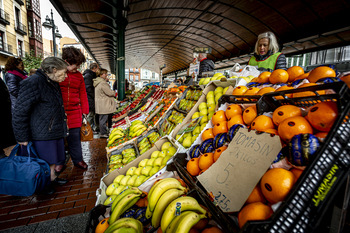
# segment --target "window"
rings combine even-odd
[[[31,9],[32,8],[31,4],[31,0],[26,0],[26,3],[27,9]]]
[[[36,26],[35,28],[37,29],[35,30],[36,32],[35,36],[37,40],[42,41],[42,36],[41,25],[39,21],[37,20],[35,20]]]
[[[156,73],[152,72],[152,79],[155,79],[155,74]]]
[[[23,56],[23,50],[22,52],[23,46],[23,42],[19,40],[18,41],[18,56],[21,57]]]
[[[4,49],[4,32],[0,31],[0,51],[3,51]]]
[[[32,22],[33,22],[32,18],[28,17],[28,27],[29,37],[34,37],[33,29],[33,25]]]
[[[136,75],[136,79],[137,81],[141,81],[140,78],[140,76],[138,75]]]
[[[32,0],[32,7],[35,13],[39,16],[40,16],[40,5],[39,0]]]
[[[19,27],[21,21],[20,20],[21,16],[20,18],[20,11],[16,6],[15,8],[15,12],[16,26],[19,30],[20,29],[20,25]]]

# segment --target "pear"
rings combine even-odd
[[[219,94],[215,95],[215,100],[216,102],[219,101],[220,97],[224,94],[221,93],[217,93]]]
[[[215,102],[215,98],[213,97],[209,97],[211,98],[207,99],[207,105],[216,105]]]
[[[224,87],[223,94],[225,94],[226,93],[229,87],[229,86],[225,88]]]
[[[138,176],[139,175],[134,175],[128,180],[127,185],[130,186],[134,186],[134,184]]]
[[[162,150],[162,151],[159,155],[159,157],[164,158],[167,154],[168,149],[164,149],[166,150]]]
[[[134,171],[134,175],[139,175],[137,176],[141,175],[141,171],[143,167],[139,167]]]
[[[223,89],[225,88],[222,87],[217,87],[214,92],[215,97],[218,93],[223,93]]]
[[[214,104],[210,104],[212,105],[208,105],[208,112],[214,111],[215,112],[216,105]]]
[[[153,166],[153,164],[155,160],[155,158],[152,158],[148,160],[146,164],[146,166]]]
[[[134,167],[130,167],[126,173],[126,175],[133,176],[134,175],[134,171],[138,168]]]
[[[175,147],[169,147],[167,151],[166,155],[171,155],[171,156],[175,155],[176,151],[177,151]]]
[[[199,117],[200,117],[200,113],[199,112],[195,112],[192,116],[191,119],[195,119]]]
[[[202,109],[207,109],[207,103],[205,102],[201,102],[203,103],[200,103],[198,108],[200,112]]]
[[[143,167],[143,168],[141,172],[142,175],[149,176],[149,174],[151,170],[153,167],[151,166],[147,166]]]
[[[192,136],[192,133],[190,132],[188,132],[184,134],[183,137],[185,138],[189,136]]]
[[[132,177],[131,176],[127,176],[129,175],[125,176],[120,182],[120,185],[127,186],[127,184],[128,180]]]
[[[138,176],[134,184],[135,187],[137,187],[141,185],[147,177],[143,175],[139,175],[141,176]]]
[[[161,166],[162,162],[164,158],[158,157],[160,158],[157,158],[154,162],[154,166]]]
[[[173,145],[169,142],[166,142],[162,145],[161,150],[163,150],[167,149],[171,146]]]
[[[206,109],[202,109],[200,112],[200,116],[206,116],[208,114],[208,110]]]
[[[209,91],[206,96],[207,101],[209,98],[214,98],[215,94],[214,96],[214,91]]]
[[[176,139],[179,143],[182,143],[184,138],[184,137],[181,137],[181,135],[178,134],[178,135],[176,135]],[[181,138],[180,137],[181,137]]]
[[[208,119],[208,116],[203,116],[200,122],[200,125],[204,125],[202,124],[206,125],[208,121],[209,117]],[[201,131],[200,129],[199,134]]]
[[[123,191],[129,187],[127,186],[121,185],[115,189],[114,190],[112,194],[113,195],[118,195]]]
[[[164,157],[162,161],[162,165],[166,165],[168,160],[173,156],[167,156],[165,157]],[[161,168],[160,167],[160,169],[161,169]]]
[[[147,163],[148,159],[144,159],[141,161],[140,162],[138,166],[139,167],[145,167]]]
[[[199,134],[196,134],[192,136],[192,145],[194,143],[197,138]]]
[[[206,126],[206,124],[202,124],[201,127],[201,131],[203,131],[203,130]]]
[[[200,126],[199,126],[195,127],[195,128],[192,132],[193,136],[195,134],[200,134],[201,130],[200,131]],[[206,117],[205,115],[202,119],[205,117]]]
[[[208,115],[208,118],[209,120],[212,119],[212,115],[213,116],[215,112],[214,111],[210,111]]]
[[[118,183],[119,184],[122,179],[123,179],[125,175],[119,175],[114,179],[113,183]]]
[[[159,155],[160,151],[155,151],[151,154],[151,158],[157,158]]]
[[[159,171],[159,166],[156,166],[152,168],[149,174],[149,176],[153,176],[155,174]]]
[[[106,190],[106,194],[107,196],[111,196],[114,190],[115,189],[120,186],[119,185],[118,183],[113,183],[109,185]]]
[[[190,147],[192,144],[192,138],[193,137],[189,136],[185,138],[182,145],[186,148],[190,148]]]

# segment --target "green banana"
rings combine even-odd
[[[140,151],[140,155],[148,151],[148,150],[152,147],[150,146],[145,148],[141,150]]]
[[[174,200],[185,193],[183,190],[173,189],[171,189],[167,191],[163,193],[163,194],[159,199],[154,210],[152,217],[152,225],[154,228],[158,228],[160,223],[160,221],[164,211],[169,204]]]
[[[198,214],[194,212],[190,211],[189,211],[190,213],[179,219],[176,229],[173,233],[180,233],[189,232],[192,227],[199,222],[200,219],[205,218],[206,218],[206,215],[204,214]]]
[[[137,158],[133,156],[131,157],[129,157],[125,164],[127,164],[131,162]]]
[[[116,221],[111,225],[108,227],[104,233],[112,233],[116,231],[116,230],[120,228],[127,227],[135,229],[137,233],[142,233],[143,231],[143,226],[141,222],[133,218],[121,218]]]
[[[193,211],[198,212],[202,214],[206,214],[206,210],[201,207],[198,203],[197,200],[192,197],[187,196],[178,198],[171,202],[165,210],[162,216],[161,221],[161,228],[164,233],[165,231],[174,218],[175,217],[176,209],[179,208],[181,212],[186,211]]]
[[[114,210],[111,215],[109,219],[109,224],[111,224],[115,222],[119,217],[120,215],[124,213],[123,211],[127,205],[128,206],[130,203],[134,203],[135,204],[140,198],[140,194],[130,194],[128,195],[118,202],[118,204],[114,209]]]
[[[187,192],[187,188],[183,187],[180,182],[176,179],[172,178],[173,179],[168,179],[165,181],[159,184],[148,197],[149,207],[150,205],[150,211],[152,211],[153,213],[156,204],[159,199],[164,192],[170,189],[179,189],[185,191],[186,194]]]
[[[113,202],[111,210],[113,213],[113,211],[115,207],[119,202],[121,200],[126,196],[130,194],[140,194],[141,196],[142,192],[143,191],[141,191],[136,187],[132,187],[132,188],[125,190],[117,196],[115,200]]]
[[[140,232],[135,229],[131,227],[123,227],[119,228],[112,232],[115,233],[136,233]]]
[[[148,141],[147,137],[144,138],[137,144],[140,145]]]
[[[188,214],[192,212],[193,211],[186,211],[182,213],[174,218],[166,229],[167,230],[163,233],[173,233],[177,229],[179,221],[183,218],[187,216]]]

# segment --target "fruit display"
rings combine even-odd
[[[173,98],[171,99],[162,99],[149,114],[145,121],[145,123],[146,121],[148,126],[155,126],[160,119],[164,114],[172,105],[176,99],[177,98]],[[153,115],[153,112],[157,111],[158,109],[161,105],[163,105],[156,115],[152,116]],[[151,116],[153,117],[150,119],[149,119]]]
[[[160,138],[160,134],[155,131],[154,131],[142,139],[138,144],[138,148],[140,152],[140,155],[144,154],[147,151],[154,146],[154,145]]]
[[[200,90],[198,90],[188,89],[186,93],[186,97],[181,100],[180,101],[179,106],[178,106],[180,110],[186,111],[189,112],[197,102],[201,95],[202,95],[202,91]]]
[[[120,153],[122,154],[114,154],[110,156],[108,164],[109,171],[107,172],[109,173],[117,169],[119,169],[123,167],[132,161],[137,157],[137,153],[134,148],[127,148],[129,149],[125,149]]]
[[[125,136],[125,132],[124,131],[121,127],[117,127],[115,128],[111,131],[109,136],[108,141],[107,147],[111,146],[117,139],[120,139],[124,137]]]
[[[161,134],[162,136],[166,135],[170,135],[170,134],[172,131],[177,125],[182,123],[185,116],[184,114],[179,112],[174,109],[173,109],[168,117],[166,117],[162,124],[161,129]]]
[[[130,127],[129,128],[129,135],[131,138],[139,136],[145,131],[147,130],[147,128],[143,123],[143,122],[139,120],[136,120],[132,122]]]

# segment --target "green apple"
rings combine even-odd
[[[119,184],[122,179],[123,179],[125,175],[119,175],[114,179],[113,183],[118,183]]]
[[[153,164],[155,160],[155,158],[152,158],[148,160],[146,164],[146,166],[153,166]]]
[[[159,171],[159,166],[154,166],[151,170],[149,174],[149,176],[153,176],[155,174]]]
[[[147,177],[143,175],[139,175],[141,176],[138,176],[134,184],[135,187],[137,187],[141,185]]]
[[[163,150],[167,149],[171,146],[173,145],[169,142],[166,142],[162,145],[161,150]]]
[[[114,190],[115,189],[120,186],[119,185],[118,183],[112,183],[111,186],[110,184],[106,190],[106,194],[107,196],[111,196]]]
[[[215,102],[215,97],[209,97],[211,98],[207,99],[207,103],[208,107],[210,105],[216,105]]]
[[[237,78],[239,77],[237,76],[231,76],[230,79]]]
[[[161,170],[162,166],[166,165],[168,160],[173,156],[167,156],[165,157],[164,157],[162,161],[162,165],[160,168]]]
[[[130,175],[130,176],[134,175],[134,171],[138,168],[134,167],[130,167],[126,173],[126,175]]]
[[[173,156],[176,152],[177,151],[175,147],[169,147],[167,151],[167,154],[165,155],[169,155]]]
[[[139,167],[134,171],[134,175],[139,175],[137,176],[141,175],[141,171],[143,168],[144,167]]]
[[[199,126],[195,127],[196,128],[192,131],[192,135],[196,134],[200,134],[201,130],[200,131],[200,126]],[[205,115],[202,119],[206,117]],[[201,120],[201,122],[202,122],[202,121]]]
[[[140,162],[138,166],[139,167],[145,167],[147,163],[148,159],[144,159],[141,161]]]
[[[229,87],[229,86],[225,88],[224,87],[223,94],[225,94],[226,93]]]
[[[182,145],[186,148],[189,148],[192,144],[192,138],[193,137],[189,136],[185,138]]]
[[[208,110],[206,109],[202,109],[200,112],[200,116],[206,116],[208,114]]]
[[[161,166],[162,162],[163,159],[165,159],[160,157],[156,159],[154,163],[154,166]]]
[[[203,131],[203,130],[206,126],[206,124],[202,124],[201,127],[201,131]]]
[[[207,109],[207,103],[205,102],[201,102],[203,103],[200,103],[198,108],[200,112],[202,109]]]
[[[143,167],[143,168],[141,172],[142,175],[149,176],[149,174],[153,167],[151,166],[147,166]]]
[[[191,119],[195,119],[199,117],[200,117],[200,113],[199,112],[195,112],[192,116]]]
[[[167,154],[168,149],[165,149],[160,152],[162,153],[159,153],[159,157],[164,158]]]
[[[132,177],[128,175],[126,176],[120,181],[120,185],[127,186],[127,184],[128,180]]]
[[[218,93],[223,93],[223,87],[217,87],[214,92],[215,97]]]
[[[214,96],[214,91],[209,91],[206,96],[207,101],[208,99],[209,98],[214,98],[215,94]]]
[[[207,117],[209,116],[203,116],[200,122],[200,125],[206,124],[207,123],[209,118]],[[200,132],[199,131],[199,133],[200,133]]]
[[[151,154],[151,158],[157,158],[159,155],[160,151],[155,151]]]
[[[138,176],[139,175],[134,175],[128,180],[127,185],[130,186],[134,186],[134,182],[135,183]]]
[[[181,135],[176,135],[176,140],[180,143],[182,143],[183,142],[184,137],[181,137]],[[180,137],[181,137],[181,138]],[[180,139],[179,138],[180,138]]]

